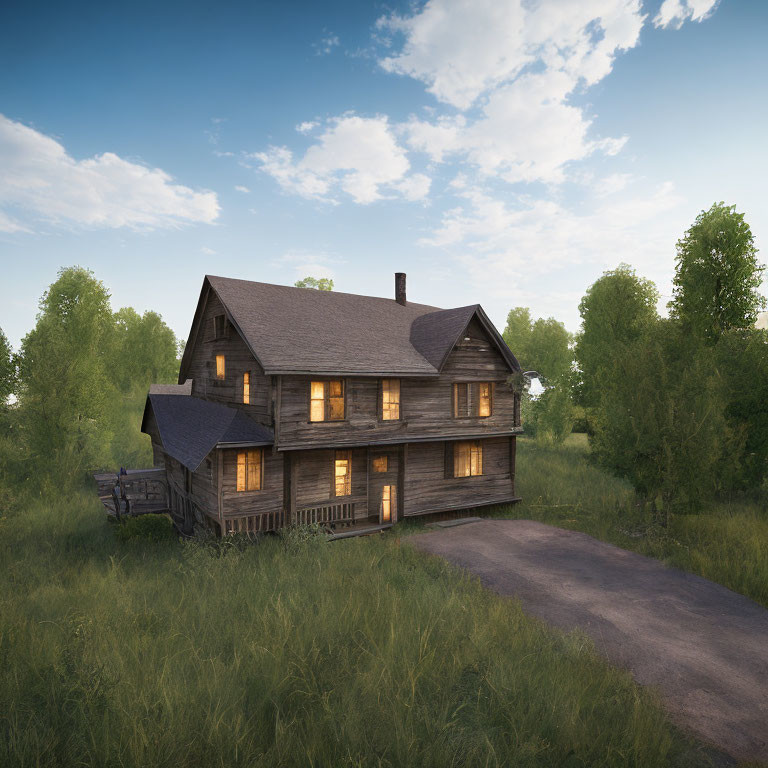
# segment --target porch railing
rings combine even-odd
[[[337,523],[350,524],[354,522],[355,516],[355,502],[346,502],[333,504],[305,507],[297,509],[295,513],[295,524],[300,525]]]

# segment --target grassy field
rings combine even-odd
[[[526,438],[518,440],[518,491],[524,501],[501,512],[503,516],[527,518],[582,531],[598,538],[661,560],[724,585],[768,607],[768,497],[713,504],[698,514],[673,516],[667,529],[662,527],[636,505],[632,491],[628,485],[589,463],[586,435],[570,435],[564,446],[546,447]]]
[[[183,544],[165,534],[152,541],[118,537],[94,497],[85,494],[65,504],[34,503],[22,513],[0,519],[0,766],[195,766],[522,766],[707,766],[707,757],[671,728],[651,692],[638,689],[628,675],[605,664],[582,636],[556,633],[524,615],[517,603],[496,597],[440,561],[418,554],[395,534],[336,542],[272,538],[254,546]]]

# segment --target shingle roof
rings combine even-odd
[[[271,430],[255,421],[237,409],[191,396],[174,394],[149,394],[147,402],[147,409],[151,408],[155,418],[165,452],[192,471],[196,470],[205,458],[216,445],[227,444],[271,445],[275,439]]]
[[[414,319],[410,331],[410,342],[436,370],[440,369],[445,358],[456,342],[459,336],[479,309],[479,305],[471,305],[466,307],[436,311],[424,314]]]
[[[267,374],[297,373],[411,376],[437,376],[446,357],[473,316],[477,313],[513,369],[519,366],[479,305],[446,310],[411,302],[402,305],[391,299],[292,287],[207,275],[203,288],[203,297],[209,285],[224,305],[232,323],[244,339]],[[180,370],[183,377],[187,372],[186,353]],[[198,308],[197,323],[202,307],[202,303]],[[189,343],[186,352],[194,346]]]

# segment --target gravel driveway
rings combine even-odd
[[[477,575],[485,585],[501,594],[519,597],[525,610],[564,630],[581,628],[613,663],[629,670],[640,684],[658,686],[672,721],[737,759],[768,762],[768,611],[750,600],[708,580],[665,566],[660,562],[599,541],[587,535],[525,520],[487,520],[415,535],[411,540],[418,548],[443,557]]]

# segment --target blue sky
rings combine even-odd
[[[432,0],[426,3],[76,3],[29,2],[3,5],[0,20],[0,324],[15,346],[33,325],[39,297],[63,265],[90,267],[111,291],[114,305],[157,310],[185,338],[204,273],[289,284],[307,274],[333,277],[338,291],[391,296],[394,271],[407,271],[409,299],[445,307],[481,302],[500,329],[511,306],[529,306],[536,317],[553,315],[577,330],[579,298],[601,272],[625,260],[669,294],[676,242],[701,209],[723,199],[744,212],[761,247],[768,227],[766,205],[768,97],[768,4],[746,0],[506,0]]]

